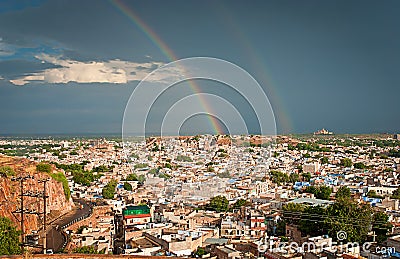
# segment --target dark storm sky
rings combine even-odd
[[[220,58],[232,62],[246,70],[260,83],[267,95],[274,111],[279,133],[311,132],[324,127],[337,133],[400,132],[399,105],[400,87],[400,1],[390,1],[193,1],[12,1],[0,1],[0,134],[41,133],[117,133],[121,131],[123,112],[129,96],[137,84],[147,73],[172,60],[146,32],[147,27],[179,58],[203,56]],[[195,133],[198,126],[192,119],[193,125],[185,123],[185,130]],[[128,14],[133,12],[144,24],[139,24]],[[232,96],[225,97],[234,101]]]

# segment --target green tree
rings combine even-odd
[[[283,210],[285,211],[298,212],[303,212],[305,209],[305,205],[299,203],[295,203],[289,202],[291,203],[288,203],[283,206]]]
[[[114,166],[110,166],[110,167],[104,165],[100,165],[100,166],[93,168],[93,170],[91,171],[96,172],[109,172],[113,170]]]
[[[329,200],[330,196],[332,192],[332,190],[330,187],[326,186],[318,186],[320,187],[312,186],[307,186],[304,192],[309,193],[310,193],[314,194],[317,199],[320,199]]]
[[[332,189],[330,187],[326,186],[321,186],[320,185],[319,190],[316,196],[318,199],[329,200],[330,196],[332,192]]]
[[[392,198],[395,199],[400,199],[400,187],[396,189],[392,194]]]
[[[303,181],[309,182],[310,181],[312,176],[311,177],[311,173],[307,172],[308,173],[302,173],[302,175],[301,175],[303,179]]]
[[[299,175],[300,174],[295,173],[291,173],[289,176],[289,181],[292,183],[298,182],[300,178]]]
[[[36,169],[38,172],[47,173],[51,173],[51,168],[50,164],[44,163],[39,163],[38,165],[37,163]]]
[[[296,167],[298,171],[298,173],[303,173],[303,166],[300,164],[296,166]]]
[[[169,179],[173,177],[165,173],[160,173],[158,176],[158,177],[166,179]]]
[[[320,206],[305,206],[303,213],[301,216],[301,220],[299,222],[299,230],[304,233],[311,236],[319,236],[325,234],[326,234],[326,230],[324,226],[323,222],[319,222],[314,219],[316,219],[315,215],[324,215],[326,214],[326,210],[324,207]]]
[[[340,165],[344,167],[351,167],[352,165],[352,160],[349,158],[344,158],[343,160],[342,158]]]
[[[89,227],[86,225],[82,225],[84,226],[80,226],[76,231],[76,234],[82,234],[83,230]]]
[[[140,176],[136,175],[138,174],[133,173],[129,174],[125,180],[126,181],[137,181],[142,184],[143,183],[145,182],[146,178],[144,175],[138,175]],[[154,173],[157,172],[157,174],[159,170],[157,168],[156,171],[153,172],[153,171],[150,173]],[[150,171],[153,170],[152,168]]]
[[[156,175],[157,174],[158,174],[160,169],[158,168],[153,168],[149,170],[148,173]]]
[[[358,163],[354,163],[354,168],[359,169],[363,169],[367,168],[365,164],[361,162],[356,162]]]
[[[138,181],[138,176],[134,173],[129,174],[126,178],[126,181]]]
[[[85,186],[89,186],[94,182],[95,178],[95,177],[91,171],[75,170],[73,172],[72,170],[73,180],[74,182]]]
[[[115,194],[115,190],[117,185],[117,182],[115,180],[111,180],[102,190],[102,194],[105,199],[113,199]]]
[[[138,178],[139,183],[143,184],[144,183],[146,179],[145,175],[139,175]]]
[[[309,185],[311,186],[307,186],[304,190],[305,193],[310,193],[316,195],[318,191],[318,188],[315,186]]]
[[[271,169],[270,174],[272,181],[273,182],[279,185],[281,185],[289,182],[290,179],[289,178],[288,174],[282,172],[280,171],[272,170]]]
[[[328,157],[321,157],[320,161],[322,165],[323,164],[328,164],[329,162]]]
[[[188,162],[193,162],[193,160],[188,156],[182,155],[178,155],[176,159],[177,161]]]
[[[350,199],[351,197],[351,193],[350,189],[346,186],[341,186],[336,193],[335,196],[336,199]]]
[[[200,256],[202,256],[206,254],[206,252],[204,248],[200,247],[198,247],[195,253],[195,255]]]
[[[316,236],[324,234],[327,234],[337,240],[337,233],[344,230],[347,234],[347,241],[352,242],[357,242],[361,243],[365,241],[371,225],[373,212],[371,206],[368,204],[359,204],[349,199],[341,199],[326,207],[294,204],[290,205],[290,203],[282,207],[284,208],[283,217],[285,221],[298,226],[303,235],[307,235]]]
[[[138,159],[139,159],[139,156],[137,154],[133,153],[131,154],[131,158]]]
[[[146,163],[138,163],[140,164],[135,164],[134,167],[134,169],[140,169],[147,168],[149,165]]]
[[[389,218],[387,214],[383,212],[378,211],[374,213],[373,218],[373,222],[372,229],[375,233],[377,235],[376,240],[379,243],[381,243],[387,239],[389,231],[393,226],[388,222]]]
[[[280,220],[277,222],[276,231],[275,235],[281,236],[286,235],[286,221],[284,220]]]
[[[207,209],[213,210],[217,212],[221,212],[229,210],[228,209],[229,202],[226,197],[222,196],[216,196],[212,198],[211,199],[207,207]]]
[[[367,197],[372,198],[382,198],[382,196],[378,195],[375,190],[370,190],[369,192],[368,190]]]
[[[130,183],[126,182],[125,182],[123,186],[124,189],[128,191],[132,191],[132,185]]]
[[[368,204],[359,204],[351,200],[342,199],[337,201],[333,204],[327,207],[326,215],[324,223],[324,226],[328,231],[329,236],[331,236],[336,239],[338,231],[345,231],[347,234],[347,242],[357,242],[361,243],[366,240],[367,235],[369,231],[369,228],[372,222],[372,207]]]
[[[20,231],[16,229],[16,228],[13,223],[9,218],[5,217],[0,217],[0,255],[8,255],[21,254],[21,249],[19,245],[19,241]]]
[[[247,205],[249,203],[244,199],[240,199],[238,200],[233,204],[233,208],[235,209],[239,209],[243,206]]]
[[[9,166],[1,166],[0,169],[0,175],[4,177],[14,176],[15,174],[14,170]]]
[[[296,226],[299,222],[299,217],[298,217],[305,209],[307,207],[302,204],[296,203],[288,203],[283,206],[283,217],[285,218],[285,222],[289,223],[290,224],[296,224]]]
[[[221,173],[219,173],[216,175],[220,178],[231,178],[230,172],[227,170]]]

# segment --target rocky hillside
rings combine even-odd
[[[31,191],[34,192],[43,191],[43,183],[38,183],[37,179],[45,179],[50,178],[51,180],[47,182],[47,190],[46,192],[49,197],[47,200],[47,211],[48,219],[50,219],[67,212],[74,206],[72,199],[68,199],[64,193],[63,184],[60,182],[52,178],[49,174],[36,172],[36,163],[27,159],[14,157],[2,156],[0,154],[0,168],[7,166],[11,167],[15,173],[15,176],[24,175],[29,175],[34,176],[34,180],[28,179],[24,185],[24,193]],[[20,182],[11,181],[12,176],[8,176],[4,175],[0,175],[0,216],[5,216],[11,219],[19,227],[20,214],[13,215],[12,212],[19,208],[20,204]],[[42,223],[42,216],[31,215],[24,216],[25,221],[24,225],[26,233],[30,233],[31,230],[36,230],[40,228]],[[24,197],[24,201],[25,209],[39,211],[43,211],[43,199]],[[57,172],[55,168],[52,168],[53,172]]]

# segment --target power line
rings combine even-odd
[[[284,214],[286,214],[292,216],[307,216],[312,217],[329,219],[344,220],[358,222],[370,223],[383,224],[390,223],[386,221],[374,221],[371,217],[371,220],[358,219],[354,218],[346,217],[342,216],[326,215],[316,214],[304,212],[286,211],[282,210],[284,216]]]
[[[332,224],[336,223],[344,225],[352,226],[365,227],[367,223],[368,225],[372,225],[372,228],[386,230],[386,228],[379,227],[373,226],[376,224],[390,224],[390,222],[380,221],[373,221],[371,218],[371,221],[365,220],[359,220],[352,218],[348,217],[344,217],[324,215],[314,214],[302,212],[283,211],[283,218],[288,219],[296,220],[300,220],[312,222],[327,223],[327,224],[331,223]],[[326,220],[332,220],[337,222],[329,222]],[[345,222],[342,221],[344,220]]]
[[[46,223],[47,206],[46,201],[49,196],[46,193],[46,183],[51,179],[39,179],[37,183],[43,183],[43,191],[24,191],[24,183],[29,180],[35,180],[34,176],[28,175],[23,176],[13,177],[12,176],[11,181],[15,181],[20,183],[20,195],[19,193],[20,201],[20,207],[13,211],[13,215],[16,214],[20,214],[21,241],[21,248],[23,253],[26,246],[38,248],[43,248],[45,254],[46,252],[46,238],[47,232]],[[25,235],[24,223],[25,221],[25,215],[35,215],[39,216],[43,214],[43,246],[39,245],[36,243],[38,235]],[[39,210],[31,209],[26,209],[26,206],[24,197],[28,197],[38,199],[43,199],[44,208],[42,212],[40,212],[40,201],[39,204]],[[36,202],[32,202],[28,205],[34,204]]]

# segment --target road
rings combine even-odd
[[[46,243],[47,249],[53,249],[54,252],[61,250],[63,245],[65,241],[65,237],[62,233],[61,227],[85,215],[87,215],[91,212],[91,208],[87,202],[81,199],[75,199],[74,202],[80,204],[84,207],[81,209],[77,206],[70,212],[51,223],[48,227],[47,234],[47,241]]]

